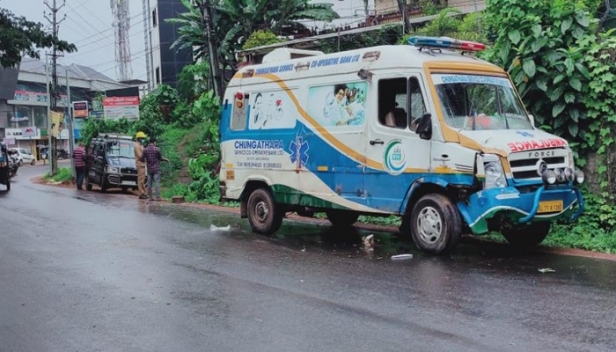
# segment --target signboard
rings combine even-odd
[[[99,110],[91,110],[90,113],[89,117],[97,119],[101,119],[104,118],[104,112],[103,110],[97,111]]]
[[[4,138],[4,140],[3,140],[5,144],[10,145],[15,145],[16,143],[16,139],[14,138]]]
[[[16,90],[14,96],[14,100],[19,101],[37,102],[42,103],[46,103],[48,100],[48,96],[46,92],[37,92],[20,90]],[[68,95],[61,95],[61,103],[66,104],[68,103]]]
[[[88,117],[88,102],[86,101],[81,101],[77,102],[72,102],[73,108],[73,117],[78,118],[83,118]]]
[[[27,134],[30,136],[24,136],[22,131],[28,128],[20,129],[22,128],[6,128],[5,130],[5,134],[6,138],[11,139],[19,140],[40,139],[41,134],[39,129],[35,128],[36,127],[31,127],[31,128],[34,132],[34,134]]]
[[[112,120],[118,120],[122,118],[131,119],[139,119],[139,96],[133,97],[107,97],[103,99],[104,113],[104,118]]]
[[[21,129],[23,138],[27,138],[36,137],[38,134],[37,128],[35,127],[26,127]]]

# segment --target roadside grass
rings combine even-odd
[[[44,180],[52,182],[66,183],[71,182],[73,178],[73,174],[71,168],[59,168],[57,174],[53,176],[52,177],[50,172],[47,172],[44,176]]]

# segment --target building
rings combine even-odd
[[[178,81],[178,77],[184,66],[191,64],[193,63],[192,53],[190,47],[179,52],[171,48],[172,44],[176,41],[179,36],[177,29],[178,25],[167,23],[166,19],[177,17],[177,14],[186,12],[186,9],[180,0],[143,0],[143,10],[145,42],[147,79],[148,83],[147,89],[150,91],[162,84],[166,84],[176,88]]]
[[[399,10],[398,0],[374,0],[375,9],[374,17],[371,19],[374,25],[401,21],[400,8]],[[486,6],[485,4],[485,0],[433,0],[433,4],[438,8],[443,8],[448,7],[457,9],[464,13],[470,13],[484,10]],[[412,18],[425,16],[422,11],[421,7],[422,1],[418,0],[403,0],[406,4],[406,12],[408,17]]]
[[[45,63],[39,60],[28,58],[23,58],[18,72],[16,85],[12,96],[3,95],[7,99],[0,99],[0,139],[7,140],[10,147],[26,148],[35,154],[39,153],[36,146],[42,144],[46,145],[48,138],[49,118],[47,109],[48,97],[46,85],[47,79]],[[69,106],[66,86],[67,74],[70,88],[71,102],[80,101],[86,101],[91,102],[97,92],[104,92],[108,90],[128,87],[126,85],[119,83],[95,70],[88,67],[74,64],[69,66],[58,65],[57,70],[61,99],[58,105],[61,109]],[[60,137],[62,141],[68,142],[69,131],[65,129]],[[30,136],[23,136],[23,130],[30,127],[33,134]]]

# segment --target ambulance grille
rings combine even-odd
[[[509,161],[514,181],[541,181],[541,178],[538,174],[538,166],[541,159],[547,164],[547,168],[551,169],[569,167],[567,158],[568,152],[564,149],[550,149],[548,150],[544,150],[528,152],[522,152],[511,154],[509,157]]]

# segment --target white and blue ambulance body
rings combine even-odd
[[[566,141],[535,128],[506,72],[469,54],[483,48],[482,44],[439,38],[413,37],[408,45],[374,47],[326,55],[320,52],[280,48],[265,56],[262,64],[243,67],[233,78],[226,89],[220,127],[222,160],[220,176],[222,199],[241,201],[242,216],[247,217],[256,233],[272,233],[278,230],[285,214],[292,211],[304,214],[322,211],[335,226],[353,225],[360,214],[403,216],[401,231],[410,234],[419,248],[432,254],[453,250],[465,230],[479,235],[497,229],[514,245],[532,245],[541,242],[549,232],[551,220],[576,220],[583,212],[583,200],[577,185],[583,182],[584,174],[575,169],[571,150]]]

